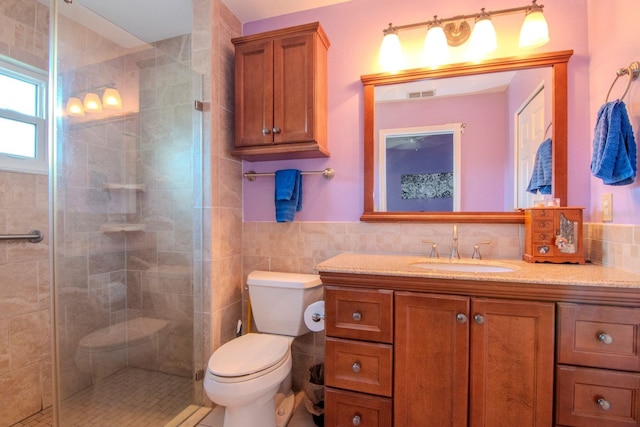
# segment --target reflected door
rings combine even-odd
[[[516,194],[517,208],[523,208],[532,207],[536,195],[525,191],[528,185],[532,174],[536,153],[539,146],[544,141],[544,129],[545,131],[544,86],[537,88],[533,95],[523,107],[516,115],[517,128],[516,143],[517,143],[516,158],[517,171]]]

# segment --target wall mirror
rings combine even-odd
[[[552,139],[552,195],[566,205],[567,194],[567,66],[572,50],[488,60],[483,62],[446,65],[436,69],[424,68],[362,76],[364,91],[364,152],[365,156],[364,209],[361,221],[388,221],[522,223],[524,219],[521,208],[530,206],[531,198],[525,191],[531,171],[518,160],[518,149],[514,144],[531,126],[523,120],[525,109],[534,109],[529,115],[535,118],[534,99],[539,98],[543,113],[533,121],[538,123],[534,144],[536,148],[547,137]],[[450,174],[447,169],[418,172],[410,166],[427,148],[426,139],[412,134],[414,130],[422,130],[430,127],[452,129],[458,140],[457,157],[459,173]],[[415,198],[442,198],[431,206],[417,203]],[[449,164],[448,154],[436,163]],[[501,113],[490,114],[492,104]],[[398,160],[389,168],[389,158]],[[452,193],[445,191],[448,184]],[[408,170],[401,170],[404,163]],[[448,206],[441,210],[436,206]]]

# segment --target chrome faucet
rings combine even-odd
[[[460,259],[460,256],[458,250],[458,237],[457,224],[453,224],[453,233],[452,246],[450,255],[450,259]]]

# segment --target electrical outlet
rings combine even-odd
[[[601,202],[602,222],[612,222],[613,218],[613,212],[612,193],[601,194]]]

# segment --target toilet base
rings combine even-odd
[[[276,427],[286,427],[293,414],[295,403],[295,396],[293,392],[289,389],[288,393],[284,397],[279,406],[275,409],[276,423]],[[276,398],[276,403],[278,400]]]
[[[274,396],[277,389],[272,389],[272,391],[267,393],[265,397],[259,399],[245,406],[237,407],[225,406],[225,411],[223,427],[257,426],[266,427],[276,427],[276,419],[274,411]]]

